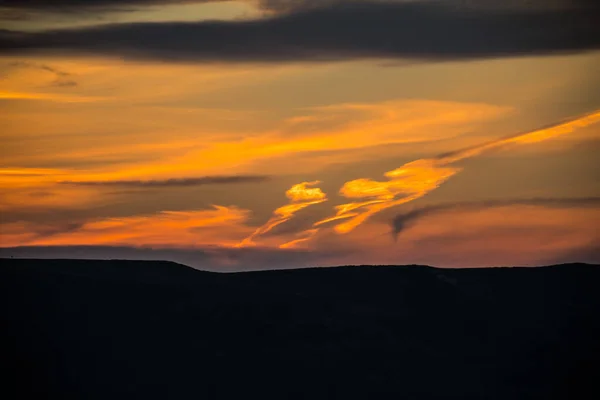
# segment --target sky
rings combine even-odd
[[[0,257],[168,259],[205,270],[230,271],[358,264],[416,264],[449,267],[528,266],[572,262],[600,263],[600,171],[596,155],[600,150],[600,41],[599,4],[586,0],[479,0],[236,0],[3,0],[0,4]]]

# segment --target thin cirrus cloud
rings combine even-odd
[[[233,0],[51,0],[3,0],[1,4],[4,9],[11,10],[34,10],[55,12],[64,11],[96,11],[120,9],[131,10],[149,6],[181,4],[230,2]],[[535,0],[522,1],[518,0],[485,0],[478,2],[464,2],[453,0],[445,0],[446,4],[451,4],[465,8],[496,9],[505,9],[518,8],[525,9],[546,8],[563,9],[567,7],[589,8],[594,6],[594,0],[567,0],[563,1]],[[251,3],[262,9],[280,12],[286,12],[335,5],[340,5],[358,3],[360,0],[241,0],[239,1]],[[360,3],[403,3],[411,0],[364,0]],[[419,0],[422,2],[427,1],[432,2],[431,0]]]
[[[5,18],[24,17],[19,11],[32,11],[48,13],[75,12],[79,15],[83,13],[123,11],[135,11],[150,7],[176,5],[217,3],[232,2],[232,0],[51,0],[3,0],[1,5],[4,9]],[[262,10],[279,13],[316,8],[338,4],[353,3],[357,0],[238,0],[241,2],[248,3]],[[405,0],[365,0],[365,2],[378,3],[386,2],[391,3]]]
[[[72,78],[72,74],[68,72],[58,68],[45,64],[26,61],[15,61],[8,63],[0,68],[0,73],[2,70],[19,69],[31,69],[43,71],[48,73],[54,75],[54,80],[51,85],[59,87],[74,87],[79,84]]]
[[[215,3],[228,1],[232,0],[50,0],[2,0],[1,6],[8,10],[26,10],[31,11],[54,12],[76,11],[77,12],[96,12],[120,10],[135,10],[146,7],[157,6],[164,6],[177,4],[210,3]],[[279,10],[296,8],[292,3],[297,3],[301,8],[303,3],[314,3],[314,1],[290,0],[261,0],[256,2],[261,8]]]
[[[138,11],[150,7],[195,4],[231,3],[236,1],[228,0],[51,0],[3,0],[0,6],[4,8],[4,12],[0,11],[0,18],[11,19],[23,18],[26,12],[56,13],[75,12],[80,16],[88,13],[130,11]],[[334,4],[340,4],[356,2],[356,0],[240,0],[238,2],[249,3],[256,8],[270,12],[281,13],[327,6]],[[369,0],[373,2],[399,2],[405,0]]]
[[[386,209],[411,202],[421,198],[437,188],[462,170],[453,164],[457,162],[512,145],[534,143],[542,141],[573,132],[577,129],[591,125],[600,121],[600,110],[585,115],[553,125],[527,132],[507,137],[455,152],[443,154],[435,158],[429,159],[421,159],[410,162],[394,170],[386,172],[387,181],[377,181],[364,178],[346,182],[339,191],[340,195],[347,198],[361,200],[335,206],[336,214],[315,223],[315,227],[335,221],[345,220],[334,227],[335,231],[341,235],[350,232],[376,214]]]
[[[539,206],[547,208],[578,207],[596,207],[600,206],[600,197],[587,197],[583,198],[533,198],[521,199],[493,200],[470,202],[447,203],[427,206],[418,208],[402,214],[397,215],[392,221],[393,229],[393,234],[395,238],[411,226],[417,223],[420,219],[447,212],[458,211],[473,211],[490,208],[518,206]]]
[[[249,183],[265,182],[272,178],[265,175],[235,175],[233,176],[211,176],[188,178],[174,178],[159,180],[117,180],[95,181],[59,181],[60,184],[76,186],[108,187],[143,188],[155,188],[178,187],[196,186],[216,184],[226,184]]]
[[[245,226],[250,211],[232,206],[215,206],[210,209],[182,211],[164,211],[153,214],[113,218],[101,218],[85,221],[75,225],[66,227],[54,226],[46,227],[42,232],[36,231],[36,224],[20,221],[3,225],[0,237],[1,247],[29,245],[35,246],[76,245],[118,245],[135,246],[152,245],[166,247],[187,247],[212,246],[233,247],[241,238],[250,233],[252,228]]]
[[[277,226],[288,221],[299,211],[309,206],[327,201],[327,196],[320,188],[314,187],[309,187],[319,184],[319,181],[313,181],[311,182],[304,182],[294,185],[286,192],[286,196],[290,200],[289,204],[280,207],[275,210],[272,217],[263,225],[258,228],[250,235],[240,242],[236,247],[244,247],[254,245],[254,240],[258,237],[267,233]],[[317,232],[317,229],[311,229],[312,234],[307,235],[305,238],[293,240],[294,243],[291,242],[280,245],[281,249],[291,247],[295,244],[308,239]]]
[[[595,11],[598,7],[586,1],[555,7],[538,7],[466,7],[455,1],[363,2],[336,2],[325,6],[281,13],[253,20],[109,24],[90,27],[28,33],[3,30],[0,34],[0,49],[7,53],[25,53],[43,51],[95,54],[134,59],[195,62],[202,61],[234,62],[323,61],[375,58],[402,58],[432,60],[452,60],[540,55],[600,49],[600,30]]]

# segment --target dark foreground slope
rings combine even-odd
[[[201,272],[176,264],[163,262],[4,260],[0,272],[2,376],[8,379],[1,390],[17,390],[18,398],[137,399],[269,398],[286,399],[574,399],[597,398],[600,382],[600,267],[577,264],[540,268],[443,270],[426,267],[351,267],[228,274]]]

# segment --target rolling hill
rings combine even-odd
[[[571,399],[596,398],[600,383],[600,267],[578,264],[531,268],[439,269],[423,266],[363,266],[223,274],[200,271],[171,262],[4,259],[0,268],[1,343],[6,391],[26,398],[99,399],[277,398],[282,399]]]

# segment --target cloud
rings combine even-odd
[[[55,78],[52,84],[53,86],[64,87],[73,87],[79,84],[72,78],[72,74],[68,72],[58,68],[56,68],[46,64],[27,61],[14,61],[5,65],[9,69],[14,69],[24,68],[35,69],[48,72],[52,74]]]
[[[494,200],[471,202],[451,203],[432,205],[415,209],[397,216],[393,220],[393,234],[395,238],[406,229],[410,226],[416,223],[419,219],[440,213],[451,211],[475,211],[481,209],[496,207],[517,206],[540,206],[548,208],[575,207],[596,207],[600,206],[600,197],[588,197],[584,198],[536,198],[522,199]]]
[[[214,0],[3,0],[0,4],[0,18],[7,20],[18,20],[28,18],[29,14],[33,12],[44,13],[76,13],[80,14],[94,12],[128,11],[142,7],[173,4],[196,3],[206,3]]]
[[[210,209],[179,211],[165,211],[151,214],[121,217],[92,219],[68,226],[53,225],[41,228],[35,223],[20,221],[1,225],[0,242],[2,247],[25,245],[41,246],[64,245],[120,245],[137,246],[150,245],[166,247],[182,247],[215,246],[232,247],[251,232],[251,228],[245,225],[251,211],[231,206],[227,207],[215,205]]]
[[[318,204],[327,201],[326,194],[322,192],[320,188],[310,188],[307,186],[313,186],[320,183],[318,180],[311,182],[304,182],[294,185],[286,192],[286,196],[290,201],[290,203],[278,208],[273,212],[273,216],[263,225],[256,229],[253,233],[238,244],[238,247],[242,247],[254,245],[254,239],[269,232],[277,226],[289,220],[299,211],[311,205]],[[292,247],[291,243],[287,243],[280,246],[281,248]],[[292,242],[298,242],[296,239]],[[316,232],[316,229],[311,230]]]
[[[336,214],[315,223],[315,227],[334,221],[345,220],[334,227],[336,232],[341,234],[350,232],[372,216],[386,209],[416,200],[436,189],[453,176],[461,171],[461,168],[451,165],[457,162],[512,145],[535,143],[573,132],[577,129],[596,123],[600,121],[600,110],[546,127],[500,139],[451,153],[443,154],[433,159],[420,159],[407,163],[396,169],[385,173],[386,181],[377,181],[364,178],[346,182],[340,190],[339,194],[347,198],[362,200],[336,206]]]
[[[198,268],[222,271],[293,268],[314,266],[376,264],[420,264],[450,267],[474,267],[518,265],[543,265],[557,261],[583,261],[598,262],[596,222],[600,208],[569,207],[557,208],[515,206],[511,209],[499,208],[440,214],[435,224],[418,224],[410,233],[411,240],[404,240],[390,246],[389,224],[375,221],[347,236],[321,235],[310,249],[284,248],[258,246],[235,248],[230,241],[215,245],[215,239],[233,238],[241,233],[238,228],[207,226],[205,231],[193,236],[184,230],[168,226],[176,220],[167,217],[155,231],[165,231],[165,237],[180,236],[184,239],[178,245],[160,244],[154,241],[116,245],[114,241],[110,243],[61,242],[55,237],[46,239],[45,243],[23,247],[1,240],[0,257],[51,258],[77,258],[171,260]],[[152,232],[136,225],[133,232],[148,234]]]
[[[298,61],[323,61],[374,58],[404,58],[428,60],[447,60],[526,56],[590,50],[600,48],[600,28],[596,16],[597,6],[587,2],[566,3],[560,7],[465,7],[463,2],[444,1],[364,2],[342,2],[316,8],[302,9],[255,20],[111,24],[89,27],[29,33],[0,30],[0,49],[7,53],[19,53],[35,51],[64,51],[91,54],[100,54],[131,59],[149,59],[171,61],[254,61],[263,62]]]
[[[62,16],[74,14],[78,17],[84,17],[96,15],[100,13],[125,12],[140,11],[150,7],[171,6],[191,4],[201,4],[227,2],[232,2],[232,0],[50,0],[3,0],[0,4],[0,20],[17,21],[42,17],[46,14],[61,14]],[[238,0],[252,5],[261,10],[274,13],[280,13],[317,8],[334,4],[351,3],[355,0]],[[370,0],[376,2],[391,2],[404,0]]]
[[[600,216],[600,202],[593,199],[563,199],[539,198],[536,200],[548,200],[545,205],[505,204],[494,207],[472,208],[466,207],[428,216],[410,226],[394,244],[390,237],[390,220],[379,218],[343,236],[322,230],[318,238],[311,243],[311,249],[353,250],[353,255],[346,257],[342,255],[338,262],[342,264],[415,264],[445,267],[472,267],[534,265],[547,265],[562,257],[562,262],[591,260],[593,253],[590,249],[597,246],[599,236],[596,222]]]
[[[129,180],[85,181],[62,181],[58,183],[63,184],[77,186],[108,187],[143,188],[154,188],[177,187],[198,186],[216,184],[254,183],[267,181],[271,177],[264,175],[235,175],[233,176],[211,176],[188,178],[175,178],[159,180]]]
[[[2,0],[2,7],[6,9],[22,9],[56,11],[81,10],[90,10],[122,8],[129,9],[136,7],[153,6],[164,6],[173,4],[226,2],[232,0],[50,0]],[[595,0],[529,0],[525,1],[519,0],[487,0],[468,2],[453,0],[442,0],[455,6],[464,8],[495,9],[510,9],[519,8],[524,9],[547,8],[563,9],[567,7],[591,7],[595,6]],[[359,0],[240,0],[252,3],[263,9],[284,12],[282,11],[300,10],[335,5],[359,3]],[[360,3],[405,3],[411,0],[365,0]]]
[[[38,224],[31,226],[30,232],[35,233],[34,240],[37,240],[57,235],[76,231],[83,228],[84,224],[79,222],[68,222],[70,223],[54,224],[50,225]]]
[[[201,2],[207,2],[210,0],[49,0],[2,0],[2,6],[6,8],[40,9],[47,9],[51,10],[60,9],[81,9],[97,7],[112,6],[121,4],[130,5],[153,5],[160,4],[164,5],[170,3]]]
[[[138,10],[148,7],[165,6],[181,4],[195,4],[229,2],[233,0],[50,0],[2,0],[1,6],[5,12],[4,16],[13,19],[25,16],[21,11],[32,11],[49,13],[74,12],[80,13],[124,11],[131,11]],[[238,0],[240,1],[250,3],[263,10],[280,13],[324,7],[336,4],[355,3],[357,0]],[[370,3],[399,2],[406,0],[370,0]]]
[[[30,92],[8,91],[0,91],[0,100],[7,100],[38,101],[42,101],[60,103],[84,103],[101,102],[107,100],[106,98],[95,96],[82,96],[57,93],[42,93]]]
[[[297,235],[299,238],[280,245],[279,248],[285,249],[292,248],[297,248],[299,244],[303,243],[310,240],[311,239],[319,232],[319,228],[312,228],[314,229],[309,229],[302,232],[301,232]]]

